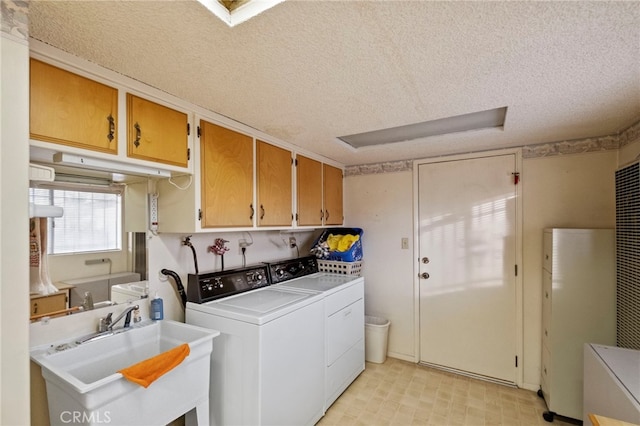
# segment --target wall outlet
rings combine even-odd
[[[401,240],[401,249],[409,249],[409,239],[407,237],[403,237]]]
[[[244,239],[240,239],[238,242],[238,254],[241,255],[246,254],[247,248],[250,244]],[[244,249],[244,254],[243,252]]]
[[[297,245],[296,238],[292,236],[290,237],[289,238],[289,244],[290,248],[295,248]]]

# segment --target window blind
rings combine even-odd
[[[53,218],[48,221],[48,254],[63,254],[99,251],[118,250],[122,249],[122,189],[106,187],[105,188],[81,187],[69,188],[64,186],[58,187],[53,184],[30,189],[30,202],[36,204],[60,206],[65,210],[61,218]]]

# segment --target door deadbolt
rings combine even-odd
[[[428,257],[423,257],[421,260],[422,263],[424,264],[428,264],[429,262],[430,261]]]
[[[419,274],[419,277],[423,279],[427,279],[431,276],[426,272],[422,272],[424,273]]]

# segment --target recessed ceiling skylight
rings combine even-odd
[[[200,3],[205,6],[208,10],[231,27],[235,26],[250,19],[284,1],[285,0],[196,0]]]
[[[503,107],[494,109],[466,114],[439,119],[390,128],[356,134],[338,137],[339,139],[355,148],[393,143],[407,141],[439,135],[475,130],[491,128],[503,128],[506,116],[507,107]]]

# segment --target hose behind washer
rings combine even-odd
[[[179,295],[181,299],[183,308],[186,308],[187,296],[181,280],[179,276],[176,272],[167,269],[163,269],[159,272],[167,276],[171,276],[174,280],[176,284],[176,288]]]

